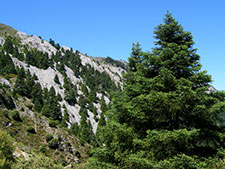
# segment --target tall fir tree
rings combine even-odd
[[[57,73],[54,78],[54,82],[58,84],[60,84],[60,83]]]
[[[60,121],[62,120],[61,107],[58,101],[58,97],[57,99],[56,94],[54,87],[51,87],[49,91],[46,89],[44,89],[44,104],[42,108],[42,114],[46,116],[51,118],[52,120],[56,120]]]
[[[128,65],[128,72],[124,77],[124,89],[113,98],[111,108],[108,113],[106,125],[102,130],[100,138],[103,142],[101,147],[95,149],[93,155],[89,162],[89,167],[94,168],[195,168],[200,168],[215,167],[220,162],[218,158],[218,153],[223,152],[224,144],[223,121],[222,117],[225,111],[225,94],[219,91],[213,92],[207,92],[212,78],[206,72],[200,70],[201,66],[199,62],[200,56],[195,52],[198,50],[193,47],[194,43],[191,33],[184,31],[182,26],[174,19],[170,13],[166,13],[163,23],[156,27],[154,31],[156,40],[154,49],[150,52],[141,52],[139,44],[134,45]],[[211,157],[215,159],[213,165],[209,163]]]
[[[132,48],[131,57],[127,60],[129,60],[128,66],[128,70],[131,71],[135,72],[136,71],[137,71],[136,63],[137,65],[140,61],[141,63],[141,50],[142,50],[139,43],[137,41],[136,45],[135,43],[132,44]]]
[[[7,52],[11,54],[13,54],[14,49],[13,51],[14,47],[13,46],[12,37],[11,36],[7,36],[7,39],[6,37],[5,42],[3,46],[3,49]]]
[[[10,54],[4,54],[4,52],[0,51],[0,65],[1,69],[0,70],[0,74],[3,75],[9,74],[11,73],[16,74],[16,72],[14,64],[10,56],[8,55]]]

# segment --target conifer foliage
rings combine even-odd
[[[128,65],[128,71],[124,78],[124,90],[116,95],[113,99],[111,107],[107,115],[107,120],[106,125],[101,133],[102,146],[95,149],[89,163],[91,168],[186,168],[212,168],[221,164],[219,158],[224,158],[221,152],[224,152],[224,137],[222,117],[225,111],[225,94],[222,92],[208,92],[211,80],[211,76],[207,75],[206,71],[201,71],[200,56],[195,52],[198,50],[193,47],[194,43],[191,33],[184,31],[182,26],[174,19],[170,13],[166,13],[163,24],[156,27],[154,31],[156,40],[154,49],[150,52],[142,52],[139,44],[134,44],[132,50]]]

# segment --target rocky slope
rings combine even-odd
[[[104,115],[106,108],[110,101],[110,92],[122,89],[122,73],[126,71],[126,64],[122,61],[116,61],[110,58],[95,58],[73,50],[67,47],[62,47],[58,44],[55,44],[54,41],[48,42],[37,36],[31,36],[16,30],[3,24],[0,24],[0,64],[3,65],[0,75],[0,112],[8,112],[9,116],[5,114],[1,114],[1,127],[15,134],[15,139],[27,146],[37,149],[45,147],[48,143],[44,138],[46,134],[51,134],[54,138],[58,140],[55,152],[48,146],[46,151],[56,157],[63,156],[66,165],[85,161],[87,156],[85,152],[87,148],[83,147],[79,142],[79,138],[84,138],[83,146],[85,142],[91,143],[85,139],[85,131],[88,136],[92,135],[88,129],[89,127],[93,133],[93,137],[97,130],[99,121],[105,120]],[[55,105],[59,107],[58,111],[60,111],[57,118],[53,115],[48,114],[52,110],[45,111],[48,106],[48,97],[52,91],[53,97],[57,97]],[[34,128],[37,145],[21,139],[23,137],[34,141],[28,132],[21,132],[29,126],[33,126]],[[22,148],[17,147],[16,156],[22,153],[25,158],[27,151]],[[18,113],[23,122],[13,119],[13,111]],[[77,138],[67,132],[75,132],[71,128],[77,127],[80,133],[76,133]],[[40,93],[39,103],[37,104],[37,99],[33,97],[33,91]],[[14,71],[3,72],[9,68],[8,63],[12,65]],[[13,62],[6,63],[4,57]],[[35,86],[41,86],[38,92]],[[82,156],[80,160],[77,156]],[[41,107],[36,109],[37,105]],[[58,150],[60,146],[62,150]]]
[[[12,57],[13,63],[14,61],[15,66],[23,67],[25,70],[29,70],[32,75],[36,75],[38,78],[37,82],[41,83],[42,88],[49,88],[54,87],[57,94],[59,93],[64,99],[65,89],[56,84],[54,80],[55,75],[58,75],[59,80],[63,87],[63,75],[56,69],[49,67],[48,69],[44,70],[28,64],[23,61],[21,61],[16,58]],[[99,72],[106,72],[114,83],[119,87],[123,86],[122,85],[121,79],[123,71],[125,73],[125,69],[121,67],[117,67],[111,64],[104,62],[104,58],[100,59],[96,59],[92,57],[79,53],[80,58],[82,66],[89,65]],[[21,47],[26,45],[30,48],[33,48],[45,53],[47,53],[51,58],[51,55],[56,53],[57,49],[48,42],[44,40],[37,36],[30,36],[24,33],[17,31],[15,36],[18,37],[21,43]],[[77,122],[79,125],[80,119],[79,110],[80,108],[78,104],[71,106],[63,99],[60,103],[61,105],[65,104],[69,114],[70,118],[69,123],[73,123]],[[77,85],[79,95],[82,95],[82,91],[80,89],[79,83],[83,83],[82,77],[76,77],[73,72],[69,67],[65,66],[66,74],[74,85]],[[97,123],[92,117],[95,117],[91,111],[88,111],[90,117],[89,119],[92,125],[94,133],[95,131],[96,133]],[[96,103],[95,106],[98,110],[98,116],[101,112],[99,103]],[[104,96],[105,101],[108,105],[110,99],[106,96]],[[1,46],[4,44],[4,37],[0,37]],[[100,99],[102,95],[100,93],[96,93],[98,98]],[[70,50],[66,47],[61,47],[65,50]]]

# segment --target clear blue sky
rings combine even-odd
[[[18,30],[26,33],[40,36],[46,40],[53,39],[63,45],[77,49],[83,53],[93,56],[99,56],[104,57],[109,56],[115,59],[121,59],[126,60],[129,56],[133,42],[140,42],[142,46],[143,51],[150,51],[153,47],[153,30],[158,24],[162,23],[162,19],[168,9],[179,23],[183,26],[185,30],[189,31],[193,34],[196,48],[198,48],[198,53],[201,57],[201,62],[203,66],[202,70],[207,70],[212,77],[214,86],[220,90],[225,90],[225,11],[225,0],[133,0],[39,0],[5,0],[1,2],[0,22],[12,26]]]

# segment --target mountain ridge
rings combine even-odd
[[[11,101],[15,106],[12,110],[7,108],[7,102],[0,102],[0,111],[7,112],[0,117],[4,124],[2,127],[10,133],[17,133],[12,135],[18,143],[22,142],[25,148],[27,143],[34,149],[38,145],[47,147],[47,152],[58,158],[59,155],[55,155],[61,145],[66,153],[59,153],[64,159],[63,165],[82,163],[86,161],[87,157],[87,152],[85,152],[89,144],[97,144],[96,134],[98,129],[98,123],[105,120],[104,114],[110,102],[111,91],[121,90],[122,86],[122,75],[126,70],[125,62],[113,60],[112,58],[95,58],[81,53],[77,50],[75,51],[71,48],[65,47],[55,43],[52,39],[48,42],[37,36],[20,32],[4,24],[0,24],[0,63],[3,67],[0,75],[1,99]],[[32,145],[33,144],[21,139],[22,134],[20,133],[25,127],[30,127],[33,131],[35,135],[39,135],[42,140],[37,140],[37,145]],[[71,156],[67,145],[64,145],[68,143],[72,144],[81,144],[79,150],[80,157]],[[52,134],[56,142],[57,147],[52,148],[49,142],[43,141],[44,137],[41,133]],[[24,124],[13,119],[15,112],[23,120]],[[17,154],[22,154],[31,153],[21,149],[17,146]],[[62,139],[58,131],[62,131],[65,144],[61,141]],[[73,137],[78,138],[77,143],[68,138]],[[77,151],[71,151],[72,154],[77,154]],[[11,123],[19,128],[11,127]],[[3,94],[7,91],[7,97]],[[73,162],[72,157],[77,160]],[[29,136],[29,129],[26,134]],[[7,64],[4,60],[8,60]],[[37,95],[36,99],[33,95]],[[11,69],[7,69],[11,66]]]

